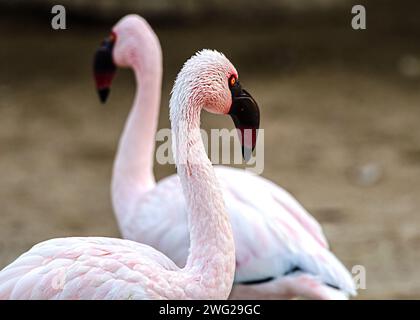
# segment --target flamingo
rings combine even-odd
[[[213,51],[201,51],[187,60],[176,78],[170,101],[170,112],[175,160],[186,204],[190,229],[190,252],[185,266],[181,269],[165,255],[149,246],[129,240],[96,237],[52,239],[36,245],[18,258],[0,272],[0,299],[11,299],[227,299],[233,284],[235,265],[235,253],[233,236],[229,217],[225,210],[223,198],[212,165],[206,154],[200,131],[200,114],[202,109],[219,114],[237,114],[238,125],[246,123],[250,129],[257,130],[259,121],[252,117],[258,114],[257,104],[240,86],[228,87],[238,76],[236,69],[224,55]],[[111,37],[105,41],[97,58],[96,67],[107,72],[112,68],[110,56],[115,38]],[[133,56],[131,51],[120,51],[119,63],[129,63]],[[128,46],[132,39],[122,31],[120,41],[122,47]],[[245,110],[245,114],[239,113],[239,109]]]
[[[223,191],[224,200],[232,223],[236,249],[236,266],[235,283],[230,299],[237,299],[285,299],[299,296],[314,299],[343,299],[355,294],[355,287],[350,274],[342,264],[329,250],[328,243],[318,222],[286,191],[268,180],[247,171],[216,165],[215,172]],[[146,21],[137,15],[128,15],[120,20],[112,30],[112,40],[105,45],[104,49],[109,60],[108,69],[98,65],[96,76],[97,87],[102,102],[106,101],[117,66],[133,68],[137,84],[137,90],[132,108],[120,140],[114,165],[111,191],[114,210],[123,237],[152,246],[169,256],[178,266],[184,266],[187,260],[189,244],[186,204],[179,178],[175,175],[169,176],[156,183],[153,173],[154,137],[156,132],[160,101],[162,72],[162,54],[158,38]],[[113,50],[112,57],[107,53]],[[129,55],[130,59],[121,59]]]

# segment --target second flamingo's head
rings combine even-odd
[[[259,108],[256,102],[253,98],[242,86],[238,78],[238,74],[235,68],[232,64],[223,54],[213,50],[202,50],[190,58],[184,65],[175,82],[171,99],[171,105],[189,105],[199,109],[202,108],[212,113],[230,115],[238,131],[242,147],[242,152],[245,159],[249,158],[256,145],[257,132],[259,128],[260,118]],[[175,114],[171,107],[171,119]]]
[[[162,55],[159,40],[146,20],[139,16],[131,14],[124,17],[115,25],[109,35],[102,42],[94,57],[94,64],[93,68],[96,87],[100,98],[101,102],[105,103],[109,95],[110,89],[117,67],[130,67],[135,68],[144,72],[159,72],[162,64]]]

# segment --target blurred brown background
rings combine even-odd
[[[67,8],[67,31],[53,31],[50,26],[52,1],[0,0],[0,25],[2,32],[0,55],[0,269],[39,241],[55,237],[100,235],[118,237],[119,233],[112,212],[109,193],[110,175],[117,142],[134,95],[134,78],[129,70],[119,70],[109,102],[105,107],[99,104],[91,77],[92,56],[98,44],[122,15],[133,12],[146,16],[160,38],[164,55],[164,78],[160,128],[168,127],[168,97],[174,78],[182,63],[198,49],[213,48],[224,52],[236,66],[243,81],[259,102],[262,110],[262,126],[265,130],[265,176],[291,191],[322,224],[334,251],[348,267],[359,264],[367,269],[367,289],[359,291],[359,298],[420,298],[420,282],[417,269],[420,262],[420,218],[418,211],[420,204],[420,40],[420,3],[416,1],[348,1],[344,0],[174,1],[107,0],[101,1],[59,1]],[[354,31],[350,26],[352,5],[361,3],[367,6],[367,31]],[[204,127],[232,127],[231,121],[206,114],[203,118]],[[173,166],[155,165],[155,175],[160,178],[174,172]]]

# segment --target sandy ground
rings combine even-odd
[[[420,236],[419,232],[420,180],[419,71],[415,72],[420,47],[403,34],[390,33],[386,30],[362,34],[343,28],[287,28],[283,26],[228,28],[161,27],[157,29],[164,50],[165,70],[160,128],[168,127],[168,94],[175,75],[183,61],[196,50],[205,47],[216,48],[226,53],[237,66],[243,82],[259,102],[262,112],[262,126],[265,130],[265,168],[263,175],[291,191],[322,224],[334,251],[348,267],[363,265],[367,271],[367,289],[360,291],[359,298],[420,298],[420,279],[418,275]],[[134,94],[133,77],[129,71],[119,71],[109,103],[104,107],[98,103],[91,77],[91,59],[98,42],[108,33],[108,27],[79,26],[57,33],[39,23],[22,23],[1,20],[2,30],[14,30],[4,33],[0,55],[0,218],[0,267],[4,266],[37,242],[54,237],[71,236],[119,236],[110,202],[109,189],[111,169],[117,142]],[[205,114],[203,121],[206,127],[232,127],[231,120]],[[174,167],[156,165],[155,170],[158,179],[174,172]]]

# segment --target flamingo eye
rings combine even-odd
[[[229,86],[232,87],[235,85],[236,81],[237,81],[235,76],[233,75],[232,75],[229,80]]]
[[[115,32],[112,31],[108,38],[110,42],[115,42],[116,40],[116,36]]]

